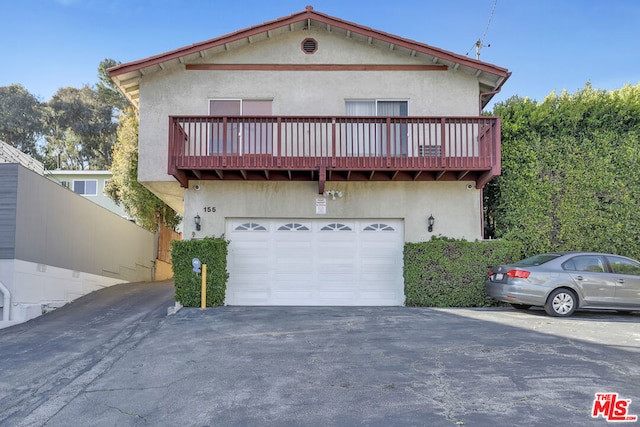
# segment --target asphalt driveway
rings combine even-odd
[[[446,426],[457,425],[480,426],[513,425],[540,426],[562,425],[567,426],[608,425],[604,417],[591,418],[595,393],[618,393],[620,398],[631,399],[627,414],[640,414],[640,314],[578,313],[571,319],[549,318],[542,311],[520,312],[510,309],[455,309],[311,307],[223,307],[212,309],[185,309],[160,321],[160,325],[125,352],[98,376],[79,387],[70,382],[67,400],[45,402],[24,424],[36,425],[46,418],[46,426],[92,425],[97,426],[330,426]]]

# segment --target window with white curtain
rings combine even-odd
[[[269,155],[273,152],[273,124],[269,121],[262,121],[249,119],[245,122],[235,121],[227,124],[226,130],[220,122],[213,125],[211,131],[210,152],[218,154]],[[209,99],[209,114],[213,116],[272,116],[272,100],[219,99]]]
[[[346,115],[351,116],[408,116],[408,102],[403,100],[377,100],[346,100]]]
[[[386,129],[388,124],[375,122],[368,123],[362,122],[355,122],[345,126],[347,153],[354,156],[407,156],[407,123],[398,123],[392,124],[390,129]],[[346,116],[375,117],[399,117],[408,116],[408,101],[400,100],[345,100]],[[387,135],[390,135],[390,140],[387,144]]]

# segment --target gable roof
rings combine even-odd
[[[473,75],[479,80],[480,90],[483,95],[481,100],[483,107],[497,93],[511,74],[507,69],[418,42],[337,18],[315,11],[310,5],[303,11],[215,38],[143,59],[122,64],[108,69],[109,75],[121,92],[137,107],[138,103],[140,79],[145,73],[164,69],[171,63],[187,63],[195,59],[271,38],[281,33],[299,31],[314,27],[354,40],[396,51],[421,59],[427,64],[443,66]]]

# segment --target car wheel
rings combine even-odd
[[[550,294],[544,307],[547,314],[551,316],[560,317],[567,317],[572,315],[577,307],[578,302],[575,293],[570,290],[561,288],[555,290]]]
[[[518,304],[511,304],[512,307],[519,310],[528,310],[531,306],[532,305]]]

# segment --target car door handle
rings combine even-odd
[[[576,280],[582,281],[583,279],[583,277],[581,276],[576,276]]]
[[[617,282],[617,283],[624,284],[624,279],[620,278],[622,279],[618,279]]]

